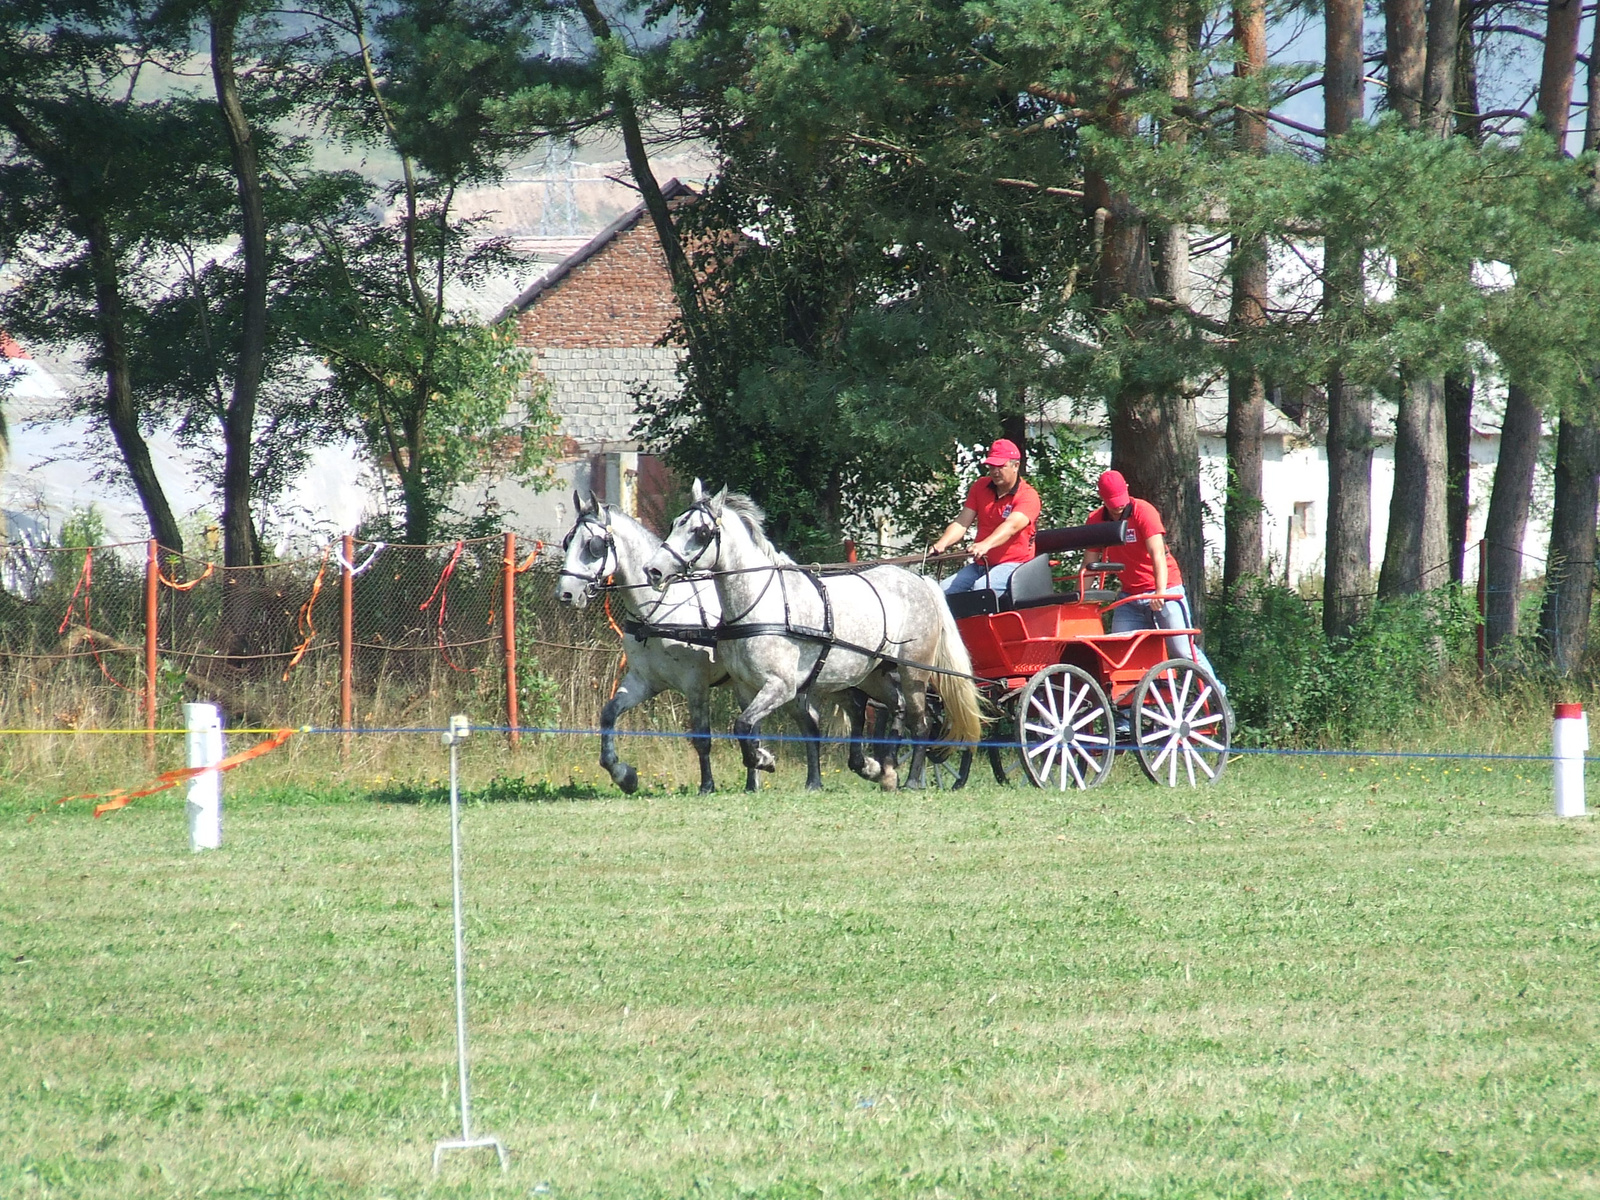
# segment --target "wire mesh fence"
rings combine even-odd
[[[0,704],[4,727],[63,728],[139,727],[172,721],[185,699],[220,701],[234,725],[405,725],[463,708],[504,723],[512,719],[511,687],[521,725],[592,727],[612,688],[622,648],[601,604],[576,612],[554,597],[559,561],[536,542],[519,560],[514,539],[498,537],[422,546],[339,541],[311,555],[234,569],[194,556],[152,551],[145,543],[84,548],[0,545],[0,668],[7,677]]]

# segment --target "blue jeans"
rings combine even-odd
[[[1011,575],[1022,563],[1012,562],[987,566],[980,563],[970,563],[962,567],[954,574],[942,581],[941,586],[946,595],[989,588],[1000,593],[1004,591]]]
[[[1178,599],[1167,599],[1159,613],[1152,611],[1150,600],[1138,600],[1123,604],[1111,611],[1111,633],[1124,633],[1138,630],[1162,628],[1168,629],[1193,628],[1194,624],[1182,586],[1167,588],[1167,594],[1177,593]],[[1189,659],[1196,662],[1217,679],[1215,671],[1197,640],[1187,635],[1166,638],[1168,657]],[[1218,678],[1218,685],[1225,697],[1227,689]]]

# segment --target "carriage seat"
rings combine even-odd
[[[1049,555],[1041,554],[1018,567],[1011,575],[1004,590],[979,589],[946,597],[950,608],[956,619],[1078,600],[1077,592],[1055,593]]]

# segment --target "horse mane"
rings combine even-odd
[[[662,539],[641,521],[618,507],[607,502],[601,502],[598,507],[598,514],[606,525],[610,525],[615,518],[645,533],[654,544],[659,545]]]
[[[763,509],[746,494],[730,492],[724,498],[724,509],[738,516],[745,526],[755,547],[764,554],[780,563],[793,563],[792,559],[772,545],[763,528],[766,515]]]

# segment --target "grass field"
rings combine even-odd
[[[1244,759],[1216,790],[1166,792],[1122,762],[1106,788],[1063,798],[1016,788],[884,795],[832,773],[827,793],[620,796],[581,780],[479,791],[465,813],[476,1123],[507,1141],[513,1166],[503,1177],[488,1155],[458,1154],[432,1179],[432,1143],[455,1133],[448,815],[428,785],[300,783],[265,760],[230,778],[225,850],[190,855],[177,791],[100,820],[42,803],[63,791],[55,779],[0,785],[0,1196],[402,1197],[1569,1196],[1599,1193],[1600,839],[1592,821],[1550,818],[1549,770],[1538,764]]]

